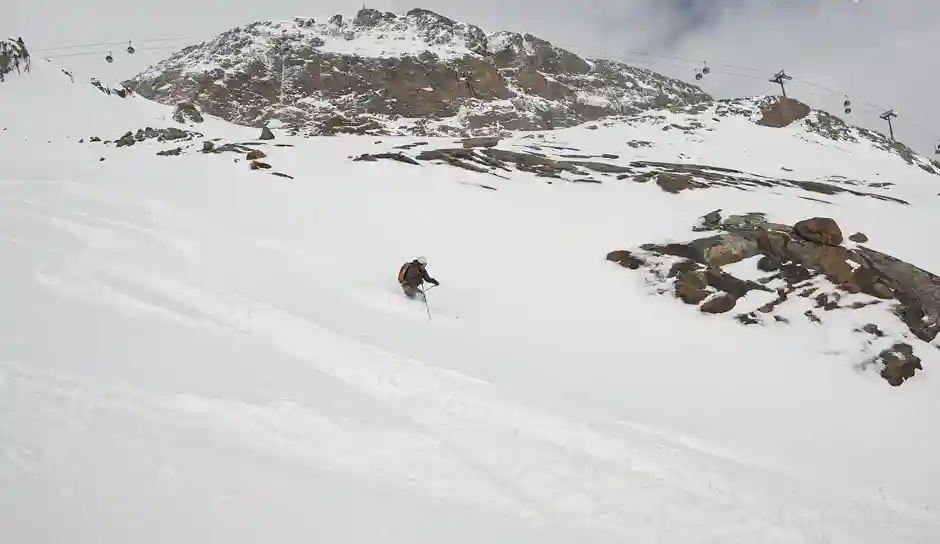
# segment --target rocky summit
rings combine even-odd
[[[414,9],[402,15],[362,8],[352,19],[338,14],[326,19],[300,17],[285,22],[258,22],[230,30],[205,43],[188,47],[125,83],[144,97],[173,106],[183,103],[226,120],[246,126],[281,126],[301,135],[327,135],[339,133],[437,135],[485,135],[507,130],[531,130],[567,127],[614,114],[627,114],[661,108],[695,104],[712,99],[700,88],[650,71],[607,60],[586,59],[532,35],[509,32],[487,33],[475,25],[458,22],[428,10]]]

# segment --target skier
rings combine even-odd
[[[400,269],[398,276],[398,280],[404,293],[408,298],[413,299],[420,293],[423,295],[422,284],[426,282],[436,286],[440,283],[435,279],[429,276],[426,269],[427,261],[425,257],[417,257],[412,261],[404,263]]]

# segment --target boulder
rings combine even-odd
[[[700,311],[704,313],[716,314],[725,313],[733,309],[736,303],[736,298],[728,294],[720,294],[702,303]]]
[[[260,137],[259,135],[259,140],[271,140],[275,139],[275,137],[272,131],[267,127],[263,127],[262,130]]]
[[[205,152],[210,152],[214,150],[215,148],[215,143],[212,141],[204,141],[202,151]]]
[[[267,156],[264,152],[258,149],[253,149],[246,153],[246,160],[255,160],[263,158]]]
[[[917,370],[923,370],[920,358],[914,355],[912,346],[905,343],[896,343],[890,348],[880,353],[876,359],[884,365],[884,367],[881,372],[881,376],[893,386],[899,386],[908,379],[913,377]]]
[[[809,241],[827,245],[836,246],[841,244],[843,240],[842,232],[835,220],[823,217],[814,217],[796,223],[793,228],[796,233],[804,239]]]
[[[608,261],[615,262],[626,268],[636,270],[645,263],[645,261],[631,254],[631,252],[624,250],[617,250],[609,253],[606,257]]]
[[[860,232],[857,232],[849,236],[849,240],[858,243],[864,243],[868,242],[868,238],[865,234]]]
[[[269,169],[272,167],[268,164],[260,161],[254,160],[256,161],[251,161],[250,165],[250,169],[252,170],[263,169]]]
[[[710,225],[719,225],[722,219],[721,214],[722,209],[720,208],[707,213],[702,218],[702,223]]]

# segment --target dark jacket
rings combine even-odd
[[[426,268],[416,261],[412,261],[404,264],[401,269],[399,277],[402,284],[414,287],[418,287],[424,282],[437,284],[436,280],[428,275]]]

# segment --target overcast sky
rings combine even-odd
[[[899,116],[895,121],[896,137],[923,152],[931,152],[940,135],[940,107],[936,99],[940,70],[940,0],[479,0],[472,2],[465,0],[371,0],[366,6],[401,13],[418,6],[482,27],[485,31],[508,30],[528,32],[587,56],[611,57],[693,82],[694,69],[702,64],[634,53],[639,52],[707,61],[714,72],[699,84],[716,97],[776,93],[780,89],[766,80],[783,68],[794,78],[789,94],[840,116],[845,92],[853,101],[852,121],[887,132],[886,124],[876,117],[883,109],[894,108]],[[242,0],[163,0],[143,3],[120,0],[86,0],[80,3],[57,0],[6,0],[13,3],[0,20],[0,34],[22,36],[34,51],[38,49],[133,39],[141,51],[132,60],[116,53],[124,48],[115,45],[116,62],[109,66],[101,60],[107,48],[39,52],[35,55],[100,51],[94,55],[56,58],[57,63],[103,79],[126,78],[193,41],[141,42],[146,39],[184,37],[204,38],[247,22],[355,12],[362,4],[334,0],[276,0],[249,2]],[[157,46],[170,46],[161,50],[145,50]]]

